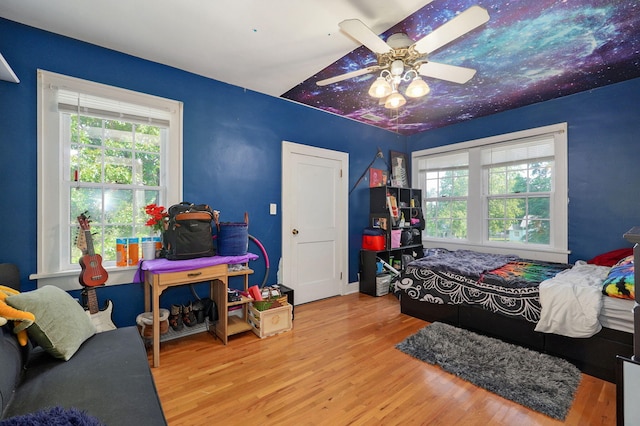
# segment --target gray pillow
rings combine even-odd
[[[6,297],[6,303],[14,308],[34,314],[35,322],[27,330],[30,337],[52,356],[65,360],[69,360],[82,344],[87,339],[95,334],[96,330],[90,319],[78,302],[65,291],[57,287],[49,285],[32,291]]]

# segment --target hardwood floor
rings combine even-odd
[[[398,301],[391,295],[377,298],[358,293],[295,306],[294,330],[261,340],[251,332],[232,337],[226,347],[207,332],[161,344],[160,368],[151,368],[167,419],[171,426],[186,425],[449,425],[558,425],[563,423],[490,393],[443,371],[439,368],[417,360],[395,349],[395,345],[427,324],[423,321],[401,314]],[[565,425],[615,425],[615,385],[584,374]]]

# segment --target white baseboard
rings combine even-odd
[[[354,282],[352,283],[348,283],[345,288],[344,291],[343,295],[351,294],[353,293],[357,293],[360,291],[359,288],[359,282]]]

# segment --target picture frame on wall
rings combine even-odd
[[[410,184],[408,174],[408,163],[407,154],[395,151],[390,151],[391,169],[391,186],[403,188],[409,188]]]
[[[386,185],[388,176],[388,172],[386,170],[371,168],[369,170],[370,177],[369,175],[369,187],[380,187]]]
[[[383,217],[376,217],[372,218],[372,224],[371,224],[373,228],[379,228],[385,230],[387,229],[387,218]]]

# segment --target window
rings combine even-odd
[[[518,254],[523,257],[552,261],[567,262],[567,142],[566,123],[478,140],[445,146],[413,153],[414,180],[423,191],[426,226],[423,236],[426,245],[437,245],[454,249],[460,248]]]
[[[89,216],[94,250],[103,257],[103,265],[109,273],[108,284],[131,283],[137,266],[116,268],[116,238],[149,236],[151,230],[143,224],[148,219],[143,207],[151,202],[167,206],[180,200],[182,191],[181,160],[181,138],[182,103],[46,72],[39,70],[38,113],[39,132],[38,149],[39,174],[38,179],[38,272],[30,278],[39,280],[39,285],[52,284],[67,289],[78,288],[79,259],[83,252],[77,247],[78,226],[77,217],[84,212]]]
[[[468,166],[468,153],[461,152],[439,156],[434,156],[423,160],[426,172],[424,189],[422,188],[425,195],[425,214],[430,220],[426,221],[425,235],[440,238],[467,239],[467,206],[469,171]]]
[[[487,204],[487,237],[489,241],[497,241],[530,244],[540,244],[548,246],[551,244],[551,204],[554,168],[554,139],[551,134],[528,142],[522,142],[484,149],[481,152]]]

